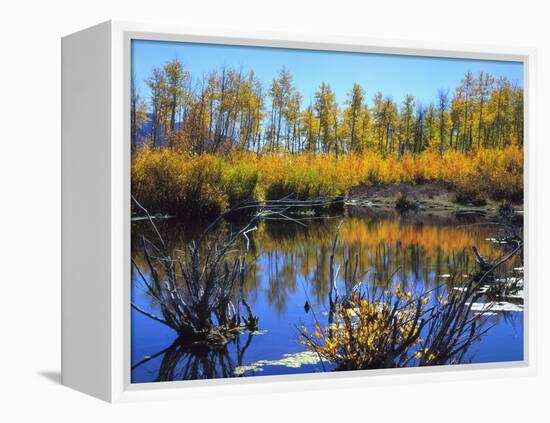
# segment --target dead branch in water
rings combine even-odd
[[[492,327],[483,313],[472,313],[472,306],[483,294],[481,289],[490,279],[496,269],[514,256],[521,250],[523,243],[519,241],[516,248],[492,264],[482,257],[477,248],[473,247],[479,269],[460,290],[452,291],[436,299],[430,297],[437,289],[421,292],[404,292],[399,285],[381,292],[360,290],[355,287],[345,298],[340,298],[336,285],[336,281],[340,266],[336,264],[334,259],[340,226],[333,241],[329,267],[329,312],[328,325],[324,329],[314,315],[316,331],[312,335],[303,328],[297,329],[303,344],[324,359],[337,364],[337,369],[346,370],[403,367],[412,365],[423,366],[461,363],[473,343],[478,340]],[[351,260],[345,260],[345,275],[356,274],[351,268]]]
[[[133,309],[150,318],[175,330],[181,338],[193,342],[205,342],[211,344],[223,344],[245,329],[252,331],[257,330],[259,321],[246,299],[244,288],[248,267],[247,263],[250,244],[249,235],[256,230],[258,221],[269,218],[277,218],[300,224],[304,224],[287,215],[294,208],[331,203],[324,200],[302,202],[286,199],[265,202],[261,206],[257,203],[246,203],[225,212],[208,225],[195,240],[191,242],[182,250],[170,251],[150,214],[136,199],[132,197],[133,202],[145,215],[153,230],[155,241],[141,236],[143,253],[148,270],[148,278],[132,259],[132,263],[147,292],[160,309],[161,316],[155,316],[132,303]],[[252,209],[256,210],[243,227],[235,231],[231,229],[224,237],[217,230],[218,225],[230,214],[245,209]],[[238,255],[234,250],[239,242],[245,242],[243,251]]]

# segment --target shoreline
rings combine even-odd
[[[288,211],[292,215],[322,215],[328,212],[338,210],[344,211],[358,217],[364,214],[393,214],[426,216],[431,215],[443,217],[449,215],[464,217],[513,217],[518,218],[523,216],[523,203],[513,203],[507,200],[499,201],[487,198],[480,202],[461,203],[456,201],[457,191],[443,182],[426,182],[417,184],[407,183],[393,183],[373,185],[359,185],[350,189],[346,196],[327,199],[328,205],[320,207],[316,206],[306,207]],[[150,217],[156,220],[198,218],[196,211],[188,211],[183,213],[174,213],[170,214],[161,212],[153,213]],[[131,221],[136,222],[149,219],[145,216],[134,215]],[[213,216],[213,219],[232,209],[228,208]],[[501,209],[504,203],[509,208],[503,213]],[[313,199],[309,200],[302,200],[304,204],[317,201]],[[399,206],[399,201],[404,202],[405,206]],[[234,214],[239,215],[238,210]]]
[[[497,216],[501,214],[502,201],[498,201],[488,198],[477,204],[472,202],[463,204],[455,201],[456,191],[443,182],[429,182],[419,184],[403,183],[381,184],[373,186],[361,185],[351,189],[346,200],[346,206],[359,210],[364,209],[394,211],[403,213],[420,214],[432,213],[437,214],[460,214],[464,215]],[[506,202],[509,206],[511,214],[523,215],[523,204]],[[405,199],[411,206],[407,209],[399,209],[396,204],[400,197]]]

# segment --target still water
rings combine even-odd
[[[403,216],[391,213],[382,215],[338,216],[303,221],[303,225],[286,221],[263,221],[251,236],[249,261],[253,263],[245,285],[246,295],[254,313],[259,316],[259,331],[253,334],[244,333],[236,340],[217,350],[190,352],[172,345],[177,336],[172,330],[132,310],[131,331],[132,383],[189,379],[319,372],[331,369],[329,364],[311,360],[298,340],[297,328],[303,326],[311,328],[314,316],[322,322],[326,319],[329,285],[329,259],[338,225],[342,221],[335,262],[343,263],[347,260],[357,264],[359,278],[372,287],[388,287],[388,282],[409,284],[442,292],[476,270],[472,247],[477,246],[483,256],[494,260],[504,254],[503,247],[490,240],[501,235],[502,229],[482,218],[426,215]],[[513,311],[502,311],[490,316],[488,323],[494,325],[482,339],[474,344],[467,355],[468,362],[478,363],[523,360],[523,312],[521,306]],[[171,250],[182,249],[200,231],[201,224],[168,220],[159,223],[159,229]],[[144,292],[134,271],[132,275],[132,302],[153,314],[159,311]],[[132,256],[142,271],[146,268],[136,235],[149,223],[137,222],[133,224]],[[518,256],[498,270],[509,275],[522,271],[522,258]],[[224,224],[225,230],[238,225],[238,221]],[[304,306],[307,301],[311,308],[307,313]]]

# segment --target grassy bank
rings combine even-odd
[[[296,198],[303,200],[321,197],[335,197],[345,195],[351,188],[362,185],[373,186],[381,184],[404,183],[419,184],[440,181],[448,185],[455,193],[457,202],[467,202],[488,199],[520,202],[523,198],[523,149],[510,145],[503,150],[487,149],[467,153],[448,151],[442,155],[433,150],[400,158],[371,151],[361,155],[353,153],[338,157],[331,155],[296,155],[271,153],[259,155],[247,153],[224,157],[207,154],[193,155],[168,149],[154,150],[146,148],[135,153],[132,162],[132,193],[147,208],[155,213],[215,215],[227,208],[246,200],[280,199],[291,194]]]

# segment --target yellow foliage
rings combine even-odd
[[[354,292],[346,305],[338,304],[334,310],[333,323],[322,329],[316,322],[314,334],[308,334],[306,330],[301,332],[301,341],[308,350],[315,352],[325,359],[336,364],[342,369],[350,370],[388,367],[392,365],[389,361],[399,345],[403,348],[402,354],[406,354],[409,350],[413,351],[420,343],[418,320],[415,318],[418,308],[426,305],[430,297],[413,298],[413,294],[402,290],[397,285],[391,293],[386,291],[387,297],[385,301],[377,301],[365,298]]]
[[[158,212],[178,214],[185,214],[191,211],[198,211],[206,215],[219,213],[228,206],[227,194],[224,189],[223,166],[223,160],[210,155],[201,155],[197,156],[177,153],[170,150],[151,150],[146,148],[134,156],[132,162],[132,194],[147,208],[152,212]]]
[[[418,183],[442,181],[457,191],[457,200],[468,202],[489,197],[499,200],[521,201],[523,193],[523,148],[516,146],[509,146],[503,149],[483,149],[473,152],[462,152],[450,150],[442,154],[432,149],[416,155],[408,154],[399,160],[395,155],[387,155],[374,151],[367,151],[361,154],[351,153],[337,157],[331,154],[292,154],[270,153],[265,154],[241,153],[226,158],[209,154],[195,155],[168,149],[153,150],[146,148],[135,153],[132,162],[132,193],[154,212],[215,214],[228,207],[247,200],[278,199],[289,196],[302,200],[324,197],[338,197],[346,194],[349,189],[362,184],[369,185],[399,183]]]

